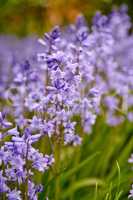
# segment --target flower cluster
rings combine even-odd
[[[133,50],[133,35],[128,33],[132,29],[132,24],[128,15],[127,14],[127,6],[122,6],[119,11],[113,10],[111,14],[107,17],[103,16],[98,12],[94,18],[93,32],[92,36],[95,43],[96,47],[94,51],[96,51],[96,73],[97,82],[100,86],[104,96],[103,101],[104,105],[106,105],[107,109],[107,122],[112,125],[116,125],[124,121],[126,115],[128,120],[133,121],[133,83],[132,79],[133,75],[132,56]]]
[[[26,127],[22,130],[24,131],[19,131],[17,127],[13,128],[12,129],[12,124],[6,121],[2,115],[0,112],[1,116],[1,129],[4,133],[1,134],[0,149],[0,168],[1,166],[0,175],[0,192],[3,196],[6,192],[6,195],[9,200],[14,200],[12,199],[18,200],[25,199],[27,194],[27,198],[32,200],[36,200],[38,192],[42,191],[42,186],[40,185],[35,185],[33,181],[32,182],[32,178],[34,174],[33,170],[37,170],[40,172],[44,172],[53,164],[54,160],[53,155],[48,155],[42,156],[44,155],[38,151],[40,150],[33,148],[33,144],[39,140],[41,136],[41,134],[33,134],[31,129]],[[22,186],[24,187],[24,191],[19,191]]]
[[[17,199],[29,199],[33,200],[37,199],[37,193],[42,190],[42,186],[34,183],[33,179],[34,171],[45,172],[54,162],[53,151],[51,155],[42,155],[39,148],[35,148],[34,144],[43,138],[48,136],[53,148],[56,142],[59,145],[81,145],[83,133],[90,133],[92,128],[95,123],[97,115],[101,115],[105,113],[107,123],[113,126],[123,122],[127,117],[129,121],[133,121],[133,83],[132,79],[133,75],[133,60],[132,56],[133,52],[133,36],[129,32],[132,26],[130,19],[127,14],[127,9],[124,5],[118,10],[114,10],[107,16],[97,12],[93,20],[92,27],[89,29],[83,16],[79,16],[75,23],[63,29],[57,26],[55,27],[41,39],[37,42],[36,38],[30,38],[19,41],[15,38],[8,38],[1,37],[0,58],[0,74],[1,78],[0,85],[0,97],[1,99],[0,106],[1,111],[0,118],[0,192],[10,200]],[[6,120],[6,114],[10,122]],[[80,132],[77,131],[80,124]],[[13,40],[14,45],[10,44]]]

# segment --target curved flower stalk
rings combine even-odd
[[[63,145],[72,145],[76,146],[81,144],[82,137],[84,132],[90,133],[92,125],[95,123],[96,116],[100,101],[100,94],[95,86],[94,78],[92,73],[91,64],[89,67],[86,62],[91,62],[89,61],[90,55],[86,54],[86,49],[83,44],[82,41],[89,30],[84,25],[83,19],[84,18],[80,17],[77,22],[75,29],[78,29],[78,23],[80,23],[83,28],[83,31],[77,35],[74,33],[72,40],[68,36],[66,32],[62,30],[58,27],[56,27],[49,33],[44,35],[44,39],[39,39],[39,42],[43,45],[44,49],[44,53],[38,54],[38,60],[41,66],[43,65],[44,69],[47,73],[47,80],[45,83],[45,92],[43,98],[40,100],[39,105],[35,110],[42,115],[45,122],[45,127],[50,127],[49,132],[45,129],[45,133],[50,137],[53,142],[54,151],[55,159],[55,172],[57,176],[56,186],[56,190],[55,199],[59,199],[60,191],[60,181],[58,175],[60,172],[60,159],[61,150]],[[77,134],[76,128],[79,122],[81,126],[81,132]],[[78,116],[80,122],[74,119]],[[82,34],[84,35],[82,39]]]
[[[66,32],[61,30],[57,27],[50,32],[47,36],[45,36],[44,40],[39,40],[45,48],[50,43],[52,43],[49,55],[45,52],[42,54],[38,54],[38,60],[44,64],[48,71],[48,81],[46,86],[46,90],[48,105],[50,105],[50,109],[47,109],[48,114],[48,118],[54,120],[52,121],[58,125],[62,124],[65,133],[69,134],[70,130],[70,137],[74,129],[75,123],[70,124],[71,120],[73,116],[77,115],[81,116],[81,121],[83,128],[85,132],[89,132],[92,125],[95,121],[96,112],[99,105],[100,99],[100,95],[96,87],[95,88],[94,78],[92,74],[92,67],[88,65],[89,60],[90,56],[86,53],[86,49],[80,40],[81,34],[87,34],[88,30],[86,26],[85,28],[83,23],[83,33],[79,33],[79,36],[75,34],[73,36],[74,43],[71,39],[71,34],[69,38]],[[82,18],[79,18],[77,24],[82,20]],[[56,33],[53,37],[51,36]],[[66,138],[68,139],[68,134]]]

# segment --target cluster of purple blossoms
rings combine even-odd
[[[120,124],[126,119],[133,122],[133,83],[132,79],[133,75],[132,57],[133,49],[133,35],[129,33],[132,27],[132,24],[128,15],[126,6],[122,6],[119,10],[114,10],[107,16],[103,15],[99,12],[95,15],[91,29],[89,29],[82,15],[78,17],[76,23],[69,26],[65,29],[62,32],[59,27],[55,27],[49,34],[45,34],[44,39],[40,39],[39,41],[44,47],[44,52],[38,54],[38,59],[41,63],[41,66],[46,69],[46,76],[47,84],[52,84],[52,87],[61,92],[62,91],[64,92],[63,97],[65,97],[65,91],[66,87],[69,87],[70,93],[70,99],[72,100],[71,94],[74,94],[74,98],[72,104],[73,105],[71,109],[72,115],[80,115],[84,132],[89,132],[92,124],[95,122],[96,115],[89,110],[92,110],[100,114],[105,114],[106,120],[109,125],[114,126]],[[99,102],[101,98],[101,106],[99,109]],[[74,85],[74,92],[72,88]]]
[[[26,128],[26,127],[18,131],[18,127],[12,128],[12,123],[7,122],[4,116],[0,112],[0,126],[2,133],[0,133],[0,195],[4,197],[6,195],[7,199],[12,200],[17,200],[26,199],[37,200],[37,196],[38,192],[41,192],[43,188],[42,185],[36,185],[33,181],[34,171],[32,170],[36,170],[40,172],[44,172],[49,169],[49,167],[53,164],[54,160],[54,159],[53,155],[45,155],[45,156],[36,149],[32,145],[39,140],[41,136],[41,134],[33,133],[32,129],[30,127]],[[22,189],[23,186],[23,191]]]
[[[43,155],[33,144],[39,141],[46,136],[51,140],[53,147],[55,142],[62,145],[80,145],[82,140],[83,133],[90,133],[92,127],[95,123],[97,115],[102,115],[104,110],[108,124],[113,126],[123,122],[126,117],[129,121],[133,121],[133,83],[132,79],[133,75],[133,60],[132,56],[133,52],[133,36],[129,32],[132,26],[125,5],[118,10],[114,10],[107,17],[99,13],[94,16],[92,27],[89,29],[82,15],[78,17],[76,23],[69,26],[63,29],[57,26],[52,29],[51,32],[45,34],[44,37],[37,42],[35,38],[29,38],[18,42],[16,38],[6,39],[7,45],[1,36],[1,42],[0,53],[1,57],[0,64],[1,65],[0,72],[1,76],[0,85],[0,97],[1,99],[0,108],[2,112],[0,115],[0,170],[0,193],[7,196],[9,200],[25,198],[24,194],[30,199],[37,199],[37,193],[42,190],[42,185],[37,185],[33,182],[34,170],[42,172],[46,170],[53,164],[54,160],[53,155]],[[21,191],[21,185],[25,184],[24,191]],[[6,120],[4,112],[10,120],[11,123]],[[80,133],[77,132],[79,124],[81,127]],[[10,43],[14,40],[14,46]]]
[[[107,17],[108,16],[103,16],[98,12],[94,18],[93,32],[92,36],[96,46],[94,49],[96,57],[96,62],[95,66],[97,83],[100,85],[103,96],[103,104],[106,105],[107,111],[106,113],[107,117],[107,122],[112,125],[116,125],[124,121],[125,117],[130,121],[133,121],[133,83],[132,79],[133,75],[133,59],[131,55],[133,54],[133,35],[128,33],[132,28],[132,24],[128,15],[127,14],[127,6],[122,6],[119,11],[113,10],[111,14]]]

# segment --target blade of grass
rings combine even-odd
[[[95,178],[90,178],[88,179],[84,179],[74,183],[67,191],[66,189],[66,193],[64,190],[64,193],[62,195],[62,199],[65,199],[71,195],[71,193],[79,189],[84,187],[95,186],[97,185],[97,187],[100,186],[104,185],[104,183],[101,179]]]
[[[97,156],[101,153],[99,152],[97,152],[95,153],[87,158],[87,159],[84,160],[76,166],[68,171],[63,175],[63,179],[66,179],[67,178],[78,171],[79,170],[81,169],[86,165]]]

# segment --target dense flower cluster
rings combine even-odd
[[[45,34],[44,37],[37,42],[36,38],[30,38],[20,41],[14,38],[0,38],[1,45],[0,50],[0,74],[1,78],[0,83],[0,96],[1,100],[0,107],[1,109],[0,118],[0,192],[10,200],[26,198],[25,196],[32,200],[37,199],[37,193],[42,191],[42,185],[37,185],[33,182],[34,170],[45,172],[54,162],[53,151],[51,155],[43,155],[38,149],[34,147],[34,143],[38,142],[45,136],[49,138],[53,146],[56,142],[60,145],[80,145],[82,140],[83,133],[90,133],[92,127],[96,120],[97,115],[101,115],[105,113],[108,124],[113,126],[123,122],[126,118],[133,122],[133,83],[132,79],[133,75],[133,56],[133,37],[129,32],[132,26],[130,19],[127,14],[126,6],[122,6],[119,11],[114,10],[107,17],[98,13],[94,16],[92,27],[89,29],[82,15],[78,17],[76,23],[69,26],[63,29],[57,26],[53,28],[51,32]],[[77,126],[81,125],[81,131],[77,133]],[[23,192],[20,187],[25,184]],[[6,119],[6,115],[9,120],[10,122]]]
[[[125,116],[131,121],[133,121],[133,114],[132,110],[133,106],[133,83],[132,79],[133,75],[132,57],[133,49],[133,36],[128,34],[132,27],[132,24],[129,17],[126,12],[128,7],[122,6],[118,12],[114,10],[108,17],[102,16],[98,13],[94,18],[94,26],[93,31],[95,35],[94,39],[97,38],[96,43],[97,47],[95,51],[97,52],[96,73],[97,80],[99,85],[100,85],[102,79],[102,86],[101,88],[104,95],[103,103],[107,106],[108,113],[107,111],[107,122],[112,125],[116,125],[122,122]]]
[[[0,113],[1,130],[3,130],[3,132],[0,136],[1,141],[0,142],[1,147],[0,150],[0,164],[1,168],[0,173],[0,192],[3,193],[7,193],[7,196],[9,200],[13,200],[13,199],[17,200],[21,199],[21,195],[25,200],[26,190],[27,190],[27,193],[28,199],[34,200],[37,199],[37,193],[41,191],[43,186],[39,185],[35,185],[32,181],[32,177],[34,174],[32,170],[36,169],[37,170],[41,172],[45,172],[53,163],[54,159],[52,155],[48,156],[48,155],[43,156],[43,154],[39,152],[39,150],[34,148],[32,145],[40,139],[41,135],[42,134],[34,134],[32,133],[32,129],[24,127],[23,132],[22,132],[17,129],[17,127],[11,129],[12,125],[12,124],[6,121],[4,116]],[[16,190],[16,187],[19,188],[24,184],[29,186],[24,186],[24,187],[28,187],[28,190],[25,188],[25,193],[21,194],[21,192],[22,191]],[[5,140],[9,137],[10,137],[10,141],[9,139]],[[10,129],[6,129],[10,127]]]

